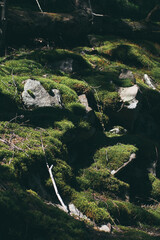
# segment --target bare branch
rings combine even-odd
[[[115,175],[121,171],[123,169],[131,162],[136,158],[136,154],[134,153],[133,152],[130,156],[129,160],[126,162],[120,167],[116,170],[111,171],[111,174],[115,176]]]
[[[43,11],[38,0],[36,0],[36,2],[40,11],[43,12]]]
[[[50,177],[52,181],[53,186],[58,199],[59,199],[60,202],[65,211],[68,213],[68,210],[61,197],[58,191],[54,178],[52,172],[53,165],[52,164],[49,168],[49,166],[47,163],[48,172],[49,170]]]
[[[52,171],[53,166],[52,164],[49,168],[49,164],[48,164],[45,152],[45,148],[43,142],[42,137],[41,135],[41,139],[42,149],[44,153],[45,157],[46,165],[51,179],[55,192],[58,199],[62,206],[66,213],[67,212],[68,214],[68,210],[61,197],[58,191],[55,180],[54,179]]]
[[[148,22],[150,19],[152,15],[156,10],[160,9],[160,5],[159,4],[155,6],[148,14],[145,20],[146,21]]]

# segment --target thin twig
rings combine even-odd
[[[36,0],[36,2],[40,11],[43,13],[43,11],[38,0]]]
[[[7,145],[11,147],[11,149],[15,150],[14,149],[21,151],[23,151],[29,158],[29,156],[25,151],[25,150],[16,146],[15,144],[11,143],[8,141],[4,139],[0,138],[0,141]]]

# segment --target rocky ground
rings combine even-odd
[[[0,232],[1,239],[32,239],[36,240],[65,239],[127,239],[160,239],[160,211],[160,161],[159,157],[160,147],[160,91],[160,65],[159,22],[147,22],[137,19],[116,19],[112,16],[89,19],[93,16],[88,9],[88,15],[81,10],[71,11],[60,13],[58,6],[56,12],[49,12],[39,13],[36,7],[18,5],[10,5],[9,11],[8,30],[8,55],[0,58],[0,198],[0,217],[1,221]],[[56,193],[51,178],[51,171],[57,187]],[[57,196],[60,196],[64,204],[60,204]]]

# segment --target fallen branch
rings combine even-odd
[[[60,202],[65,211],[68,213],[68,210],[61,197],[58,191],[54,178],[52,172],[53,165],[52,164],[49,168],[49,166],[47,163],[48,172],[49,170],[50,177],[52,181],[52,182],[56,195]]]
[[[131,162],[136,158],[136,154],[134,153],[133,152],[130,156],[129,160],[126,162],[120,167],[116,170],[112,170],[111,173],[111,174],[115,176],[117,174],[123,169]]]
[[[43,12],[43,11],[38,0],[36,0],[36,2],[40,11]]]
[[[89,7],[91,11],[92,18],[91,19],[92,25],[93,23],[94,16],[97,17],[106,17],[109,15],[98,14],[93,12],[92,5],[91,4],[91,0],[87,0],[89,1]]]
[[[42,149],[44,153],[45,157],[46,165],[51,179],[55,192],[57,197],[61,204],[61,205],[65,211],[66,212],[68,213],[68,211],[67,207],[64,203],[58,191],[55,180],[54,179],[52,171],[53,166],[52,164],[49,168],[49,164],[48,164],[45,152],[45,148],[43,144],[42,137],[41,135],[41,139]]]

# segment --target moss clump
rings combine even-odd
[[[10,163],[10,167],[14,168],[15,175],[21,180],[25,181],[25,184],[29,181],[30,175],[34,174],[41,173],[45,180],[47,174],[45,163],[45,156],[50,164],[54,163],[54,159],[64,157],[66,153],[65,147],[60,140],[63,134],[59,131],[50,128],[46,129],[41,129],[43,128],[38,129],[31,127],[22,126],[18,123],[14,123],[2,122],[0,127],[4,127],[4,131],[3,136],[4,140],[8,141],[8,144],[2,143],[1,156],[2,162]],[[44,145],[45,149],[45,155],[44,154],[42,147],[42,140]],[[10,145],[9,143],[10,139]]]
[[[110,222],[112,223],[112,220],[109,214],[106,209],[98,207],[96,203],[94,202],[88,201],[87,198],[84,197],[82,193],[78,193],[80,194],[77,194],[73,202],[79,210],[89,218],[94,221],[98,224],[104,224]]]
[[[68,119],[64,119],[64,120],[57,122],[54,123],[55,128],[56,128],[63,132],[64,133],[69,130],[74,128],[75,127],[73,123],[72,122],[67,120]]]
[[[158,201],[160,200],[160,179],[156,178],[154,175],[150,174],[149,173],[149,178],[151,182],[152,186],[151,195],[152,198]]]
[[[130,202],[120,201],[108,199],[108,200],[102,202],[102,201],[99,202],[99,206],[102,207],[106,208],[107,210],[110,214],[113,219],[115,219],[115,221],[123,225],[133,225],[131,226],[137,225],[140,223],[149,224],[153,226],[155,225],[159,225],[160,221],[160,217],[158,216],[156,216],[146,209],[142,208],[131,203]]]
[[[86,114],[86,110],[84,106],[81,104],[77,102],[75,103],[69,103],[67,106],[68,109],[75,115],[80,116],[84,116]]]
[[[114,111],[117,107],[117,105],[119,101],[119,96],[117,92],[113,92],[105,91],[101,90],[103,91],[99,92],[98,96],[101,103],[105,111],[108,109],[113,109]]]
[[[117,196],[123,198],[125,198],[129,189],[129,185],[113,177],[108,170],[103,167],[105,166],[98,164],[100,163],[94,164],[92,164],[92,166],[88,168],[83,170],[81,176],[79,177],[77,177],[77,181],[79,182],[81,189],[85,190],[89,189],[93,189],[93,190],[98,192],[99,193],[105,193],[106,196],[110,196],[114,197]]]
[[[64,161],[60,160],[61,159],[56,159],[54,162],[53,175],[55,179],[58,189],[62,196],[70,200],[71,196],[72,196],[73,190],[71,186],[73,186],[75,185],[75,181],[71,167]],[[46,186],[47,186],[49,191],[52,193],[54,192],[53,188],[53,184],[50,178],[46,181]]]
[[[110,170],[116,170],[126,162],[128,161],[130,156],[133,153],[135,153],[139,150],[134,146],[132,145],[118,144],[117,145],[111,146],[98,150],[94,156],[94,160],[97,162],[102,164]]]
[[[30,90],[27,90],[28,94],[33,98],[35,98],[35,97],[34,93]]]
[[[73,52],[66,49],[56,49],[54,50],[47,50],[35,51],[28,55],[27,58],[36,61],[44,66],[48,65],[47,66],[49,70],[51,67],[51,66],[55,66],[51,69],[52,73],[57,72],[58,69],[55,64],[56,63],[59,61],[65,60],[68,59],[72,59],[75,63],[76,66],[76,62],[79,66],[78,70],[75,65],[75,67],[77,71],[82,71],[80,70],[85,69],[90,67],[89,65],[81,55]]]
[[[90,86],[86,83],[85,82],[80,80],[74,79],[68,77],[54,76],[53,75],[52,79],[57,82],[65,85],[69,87],[75,91],[78,95],[83,94],[88,94],[91,90]]]
[[[96,117],[98,118],[99,122],[104,128],[105,130],[108,126],[109,120],[109,117],[105,114],[102,112],[95,112]]]
[[[6,72],[6,75],[11,75],[15,76],[19,75],[22,76],[27,75],[34,76],[38,75],[40,76],[44,74],[45,74],[45,69],[44,71],[43,66],[35,61],[27,59],[20,59],[14,60],[15,59],[4,62],[1,66],[1,69]],[[3,77],[3,73],[2,71],[2,75]],[[1,70],[0,72],[1,74]]]
[[[58,239],[60,240],[65,239],[77,239],[75,240],[83,239],[87,240],[89,236],[88,230],[85,225],[81,222],[76,220],[57,208],[49,205],[45,204],[40,197],[38,197],[36,193],[31,190],[25,191],[17,184],[12,184],[11,186],[7,185],[7,191],[0,191],[0,212],[1,210],[0,221],[4,223],[0,225],[1,237],[4,239],[15,239],[19,240],[23,238],[27,223],[27,235],[30,239],[41,238],[49,240],[50,239]]]
[[[153,77],[153,79],[155,79],[159,84],[160,82],[160,66],[158,67],[156,67],[152,69],[151,73]]]

